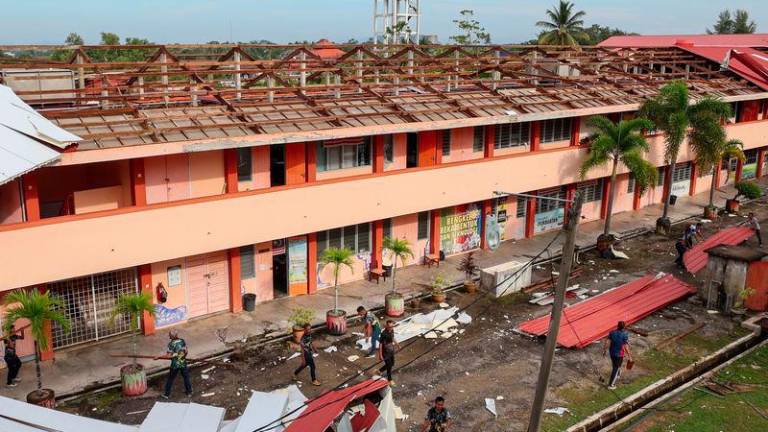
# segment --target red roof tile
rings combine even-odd
[[[720,46],[733,48],[740,47],[768,47],[768,34],[738,34],[736,35],[646,35],[624,36],[613,36],[600,43],[599,46],[606,47],[622,48],[626,47],[649,48],[662,48],[685,44],[693,44],[697,46]]]
[[[697,244],[685,253],[684,258],[684,263],[687,270],[692,273],[696,273],[707,265],[708,255],[705,251],[710,248],[720,245],[736,245],[741,243],[753,235],[753,231],[749,228],[741,226],[737,226],[719,231],[703,241]]]
[[[640,320],[653,312],[696,292],[695,288],[669,275],[660,277],[648,275],[564,309],[558,336],[558,344],[567,348],[582,348],[606,336],[615,328],[618,321],[623,320],[629,325]],[[550,314],[542,317],[522,323],[518,328],[519,331],[536,336],[544,336],[549,330]]]

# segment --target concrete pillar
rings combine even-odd
[[[691,162],[691,173],[689,191],[689,196],[691,196],[695,195],[696,191],[697,181],[699,168],[697,166],[695,162]]]
[[[308,283],[307,288],[307,294],[313,294],[317,292],[317,233],[311,233],[307,235],[307,279]]]
[[[481,231],[480,248],[484,250],[489,249],[487,242],[487,232],[486,228],[488,215],[492,214],[492,204],[491,200],[485,200],[482,202],[481,215]]]
[[[308,183],[315,182],[317,178],[317,144],[314,142],[307,142],[305,147],[306,151],[306,180]]]
[[[534,121],[530,123],[531,136],[530,141],[530,151],[533,152],[540,150],[541,138],[541,121]]]
[[[224,153],[225,175],[226,193],[229,194],[238,192],[238,175],[237,171],[238,167],[238,156],[237,149],[225,149]]]
[[[132,206],[147,206],[145,175],[144,160],[142,157],[137,159],[130,159],[129,164],[131,179],[131,188]]]
[[[137,267],[137,270],[139,281],[140,290],[142,294],[149,294],[153,299],[154,297],[152,282],[151,264],[145,264]],[[155,333],[155,324],[154,319],[148,312],[143,312],[141,319],[142,335],[151,335]]]
[[[373,137],[373,173],[380,173],[384,172],[384,153],[385,135],[378,135]]]
[[[430,212],[429,252],[430,254],[439,255],[440,249],[440,219],[441,213],[440,209],[435,209]]]
[[[371,264],[371,269],[381,268],[382,264],[383,248],[383,220],[377,220],[372,222],[372,241]]]
[[[762,177],[766,168],[764,167],[764,163],[766,151],[766,149],[762,149],[758,150],[758,156],[756,172],[756,178],[758,178]]]
[[[300,69],[299,78],[299,84],[301,93],[304,94],[307,83],[306,84],[307,75],[306,68],[307,70],[306,54],[303,50],[299,55],[300,64],[299,65]]]
[[[22,176],[21,180],[23,187],[23,196],[25,212],[25,221],[36,221],[41,219],[40,212],[40,205],[38,191],[37,176],[36,172],[32,171]]]
[[[232,248],[228,250],[229,287],[230,295],[230,312],[235,313],[242,312],[243,308],[242,302],[241,281],[240,274],[241,270],[240,253],[239,248]]]
[[[600,215],[601,219],[605,219],[608,214],[608,203],[611,192],[613,185],[610,178],[603,178],[603,184],[601,196],[601,208]]]
[[[535,234],[535,223],[536,203],[536,199],[531,197],[527,197],[526,202],[526,215],[525,238],[532,238]],[[536,192],[531,192],[530,195],[536,195]]]
[[[363,73],[363,52],[359,50],[356,54],[357,63],[355,63],[356,73],[357,79],[359,83],[359,86],[356,93],[362,93]]]
[[[743,167],[743,163],[741,160],[737,160],[737,165],[736,169],[735,176],[734,184],[740,182],[742,177]]]
[[[160,55],[159,59],[161,64],[160,70],[161,74],[161,83],[163,87],[163,100],[165,104],[169,103],[168,89],[169,79],[168,74],[167,76],[168,71],[167,60],[167,54],[163,51]]]
[[[580,146],[580,135],[581,123],[582,117],[574,117],[572,120],[572,129],[570,145],[573,146]]]
[[[495,143],[495,139],[496,125],[488,125],[484,127],[484,158],[492,158],[494,154]]]
[[[240,101],[242,95],[240,91],[242,87],[241,76],[241,55],[240,51],[236,49],[233,54],[233,59],[235,63],[234,68],[235,74],[234,72],[233,76],[235,83],[235,88],[237,91],[235,95],[236,100]]]

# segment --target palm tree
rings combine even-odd
[[[338,277],[342,266],[349,267],[350,271],[354,271],[352,257],[354,253],[351,249],[331,247],[324,250],[321,256],[320,261],[323,266],[329,265],[333,265],[334,285],[334,313],[338,311]]]
[[[585,35],[583,29],[584,22],[582,18],[587,14],[583,11],[574,12],[575,4],[569,1],[560,0],[559,4],[546,11],[549,21],[539,21],[535,25],[542,28],[543,32],[539,37],[539,44],[577,46],[579,46],[577,39],[584,39]]]
[[[594,116],[589,121],[589,125],[597,131],[591,140],[588,156],[582,164],[580,170],[581,179],[584,179],[590,170],[610,163],[612,168],[610,186],[610,193],[608,198],[607,211],[603,235],[607,237],[610,232],[613,205],[615,198],[617,169],[620,163],[627,167],[635,180],[635,186],[643,193],[648,186],[655,183],[657,173],[655,167],[644,159],[644,154],[649,151],[650,147],[641,132],[644,129],[649,129],[653,127],[653,123],[649,120],[640,118],[615,123],[603,116]]]
[[[49,342],[45,327],[47,322],[57,323],[65,333],[69,332],[70,323],[68,318],[60,311],[62,304],[61,300],[50,296],[49,292],[42,293],[36,288],[30,291],[17,290],[8,294],[5,299],[5,303],[8,307],[4,319],[4,332],[8,333],[16,321],[22,319],[28,319],[31,333],[34,340],[37,387],[36,393],[41,396],[40,400],[44,399],[43,394],[40,364],[40,353],[47,350]]]
[[[409,257],[413,259],[414,255],[408,240],[388,237],[383,238],[383,248],[389,251],[393,259],[392,268],[392,293],[396,293],[395,275],[398,259],[400,260],[401,264],[405,265],[405,259]]]
[[[113,325],[118,316],[128,316],[132,338],[131,342],[132,346],[133,364],[135,370],[137,363],[137,334],[139,326],[139,319],[142,314],[146,313],[151,317],[155,317],[155,307],[152,301],[152,295],[147,293],[122,294],[117,300],[111,312],[110,321]]]
[[[695,140],[712,139],[704,137],[713,133],[713,128],[704,126],[712,119],[727,117],[730,112],[730,107],[719,99],[711,97],[705,97],[691,105],[687,84],[682,81],[675,81],[663,86],[660,90],[658,95],[646,101],[640,109],[639,114],[650,119],[654,124],[656,128],[665,134],[665,162],[670,168],[669,178],[673,178],[675,166],[680,148],[686,137]],[[668,215],[669,209],[669,186],[664,195],[663,215],[657,220],[657,232],[668,234],[670,226]]]

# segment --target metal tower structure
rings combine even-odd
[[[419,4],[421,0],[374,0],[373,31],[374,43],[388,45],[392,44],[413,43],[418,44],[420,37],[420,25],[421,17]]]

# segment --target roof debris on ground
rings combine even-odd
[[[683,261],[686,268],[690,273],[695,273],[704,268],[708,261],[708,256],[706,250],[719,245],[736,245],[742,243],[755,233],[750,228],[742,226],[737,226],[725,229],[719,231],[703,241],[695,245],[685,253]]]
[[[471,316],[465,312],[459,312],[459,307],[450,307],[443,309],[438,309],[427,314],[421,313],[413,315],[396,323],[394,328],[395,334],[395,339],[398,343],[402,343],[407,340],[416,337],[423,336],[428,339],[433,339],[439,336],[446,338],[450,337],[458,333],[457,327],[461,324],[470,324],[472,320]],[[371,345],[367,338],[360,338],[356,343],[361,350],[369,350]]]
[[[696,292],[694,287],[685,283],[672,276],[661,273],[657,275],[650,275],[640,278],[564,309],[558,336],[558,345],[568,348],[582,348],[606,336],[615,328],[618,321],[623,320],[629,325],[640,320],[653,312]],[[535,336],[544,336],[549,332],[550,314],[518,325],[516,331]]]

